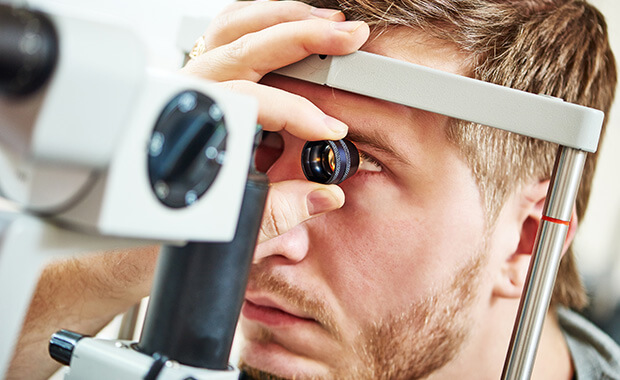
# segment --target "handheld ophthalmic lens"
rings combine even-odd
[[[327,140],[307,142],[304,146],[302,151],[301,158],[302,169],[306,178],[311,181],[326,184],[338,184],[355,174],[360,164],[360,153],[351,141],[344,139],[335,141]]]

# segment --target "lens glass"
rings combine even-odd
[[[335,156],[334,152],[330,146],[325,146],[321,156],[321,163],[323,168],[328,176],[331,176],[334,172],[336,168]]]
[[[301,164],[303,172],[308,180],[325,184],[338,184],[355,174],[359,165],[359,152],[353,143],[344,139],[343,140],[331,141],[327,140],[319,141],[310,141],[305,144],[302,150],[301,159]]]
[[[332,172],[335,170],[335,165],[336,167],[335,161],[335,157],[334,153],[332,149],[329,149],[328,156],[327,158],[328,164]]]

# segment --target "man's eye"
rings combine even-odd
[[[360,163],[357,171],[380,172],[383,170],[381,164],[373,157],[364,152],[360,151],[359,153],[360,157]]]

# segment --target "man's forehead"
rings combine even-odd
[[[418,30],[406,27],[396,27],[383,32],[377,36],[371,37],[361,50],[457,74],[466,75],[471,72],[469,56],[461,51],[454,45],[448,42],[434,38]],[[441,135],[445,137],[445,130],[450,120],[445,116],[384,101],[368,98],[369,101],[380,102],[389,108],[405,108],[409,109],[406,120],[399,124],[402,128],[394,125],[388,131],[384,128],[368,128],[368,125],[350,124],[349,136],[352,140],[369,144],[393,156],[403,163],[414,166],[409,149],[402,149],[412,143],[411,138],[418,141],[428,141],[428,135],[436,135],[439,130]],[[400,129],[405,135],[394,130]],[[406,134],[410,138],[403,138]]]
[[[402,105],[289,78],[280,77],[274,82],[269,78],[265,82],[308,98],[326,113],[343,120],[349,124],[349,138],[354,141],[365,143],[394,157],[404,163],[412,165],[410,156],[403,147],[415,143],[411,140],[425,141],[430,134],[435,135],[439,128],[443,136],[448,117],[417,109],[413,109]],[[371,38],[361,49],[373,53],[453,73],[462,74],[468,70],[466,55],[461,52],[452,44],[430,37],[426,34],[410,28],[396,27]],[[373,119],[382,115],[401,115],[400,122],[388,126]],[[381,114],[370,115],[367,110],[376,109],[372,106],[380,105],[382,109]]]
[[[447,72],[463,75],[469,75],[471,71],[471,56],[468,54],[458,49],[456,45],[449,42],[432,37],[420,30],[407,27],[395,27],[386,30],[375,36],[371,35],[370,39],[363,46],[361,50],[413,63]]]

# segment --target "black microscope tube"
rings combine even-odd
[[[57,64],[60,51],[60,45],[59,38],[52,20],[44,13],[6,4],[0,4],[0,94],[9,97],[18,97],[30,95],[40,89],[50,79]]]
[[[262,174],[250,174],[246,187],[239,220],[234,239],[231,243],[213,243],[193,242],[181,247],[166,246],[162,248],[159,259],[150,301],[138,349],[150,355],[157,353],[185,365],[216,370],[227,370],[234,333],[243,301],[253,254],[259,230],[268,189],[268,178]]]

